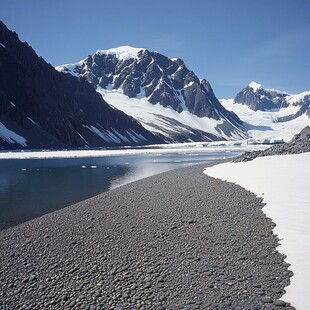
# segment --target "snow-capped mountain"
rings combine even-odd
[[[138,122],[124,113],[109,106],[85,79],[62,74],[57,71],[36,54],[34,50],[26,43],[21,42],[16,33],[12,32],[0,21],[0,149],[43,148],[60,148],[93,147],[128,145],[137,145],[164,142],[159,137],[154,135],[141,126]]]
[[[249,136],[260,142],[274,142],[283,140],[288,141],[305,127],[310,125],[310,91],[294,95],[273,89],[264,89],[259,83],[252,82],[236,95],[235,99],[226,99],[220,100],[222,104],[227,110],[232,111],[238,115],[240,119],[244,121],[244,125],[248,132]]]
[[[268,111],[276,109],[281,109],[287,107],[291,105],[300,107],[299,109],[295,114],[291,114],[290,116],[278,118],[277,122],[278,121],[285,121],[290,120],[304,114],[304,113],[310,117],[310,111],[309,107],[310,99],[310,91],[305,92],[295,95],[290,94],[274,89],[264,89],[260,83],[252,82],[240,92],[236,96],[234,100],[235,103],[245,104],[251,109],[255,111],[259,110],[262,111]]]
[[[287,93],[278,91],[273,89],[269,90],[263,88],[262,85],[257,83],[253,81],[246,87],[240,92],[236,95],[234,100],[236,103],[245,104],[251,109],[255,111],[259,110],[264,111],[284,107],[288,106],[288,103],[286,101]]]
[[[233,113],[227,111],[216,98],[210,85],[206,80],[199,80],[195,74],[187,68],[181,59],[169,58],[157,52],[151,52],[146,49],[124,46],[118,48],[98,51],[94,54],[75,64],[69,64],[56,67],[58,71],[86,78],[110,105],[137,119],[147,130],[164,137],[165,142],[206,141],[229,139],[239,139],[247,136],[239,118]]]

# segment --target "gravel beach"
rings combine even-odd
[[[253,194],[236,185],[203,175],[203,169],[208,165],[199,165],[179,169],[154,176],[126,185],[84,201],[0,232],[0,253],[1,257],[0,272],[0,309],[168,309],[295,309],[280,299],[292,275],[282,255],[276,251],[278,240],[272,232],[274,224],[262,212],[263,202]]]

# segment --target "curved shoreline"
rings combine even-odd
[[[290,273],[282,255],[276,251],[278,241],[272,232],[273,224],[263,213],[261,200],[239,186],[208,177],[203,174],[204,164],[166,172],[128,184],[86,200],[0,232],[1,246],[1,281],[0,304],[9,308],[40,309],[134,309],[236,309],[265,309],[281,308],[294,309],[278,301],[289,282]]]

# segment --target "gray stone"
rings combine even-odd
[[[285,301],[281,300],[276,300],[274,303],[274,305],[279,306],[286,306],[287,303]]]
[[[261,301],[265,303],[272,303],[273,301],[273,299],[269,296],[265,296],[261,298]]]

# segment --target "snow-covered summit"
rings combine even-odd
[[[250,82],[248,86],[254,90],[255,91],[262,88],[262,85],[254,81]]]
[[[128,46],[122,46],[105,50],[99,50],[94,54],[101,55],[114,55],[120,60],[125,60],[133,58],[138,58],[138,56],[139,52],[147,50],[144,48],[137,48],[133,47],[126,45]]]
[[[256,82],[252,82],[236,95],[234,101],[238,103],[246,105],[251,109],[255,111],[259,110],[264,111],[280,108],[289,104],[285,100],[288,95],[287,93],[273,89],[266,89],[262,87],[262,85]]]
[[[264,88],[263,85],[254,81],[251,81],[246,88],[252,88],[254,92],[261,90],[263,91],[267,91],[273,93],[281,94],[290,95],[290,94],[284,91],[273,88],[269,89],[268,88]]]

